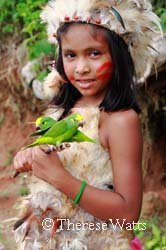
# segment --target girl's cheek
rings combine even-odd
[[[64,70],[66,75],[69,80],[70,81],[74,80],[74,76],[72,67],[67,64],[64,63]]]
[[[100,80],[109,80],[111,78],[112,74],[112,63],[113,62],[109,61],[102,64],[102,65],[98,67],[96,71],[97,75],[97,79]]]

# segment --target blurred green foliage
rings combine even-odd
[[[11,38],[15,37],[19,38],[19,42],[24,42],[29,49],[29,58],[32,59],[37,58],[44,54],[49,55],[55,52],[55,46],[51,46],[47,41],[47,37],[45,25],[41,23],[40,14],[42,9],[48,1],[46,0],[0,0],[0,30],[2,41],[5,41],[8,37]]]
[[[161,20],[161,24],[163,31],[166,31],[166,0],[151,0],[154,10],[158,16],[159,16]]]
[[[146,223],[146,229],[145,231],[141,230],[140,231],[136,225],[134,231],[135,233],[142,243],[143,247],[144,250],[166,250],[166,232],[165,225],[162,225],[164,219],[156,214],[154,217],[149,218],[149,220],[139,220],[141,221],[139,222]]]

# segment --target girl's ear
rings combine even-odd
[[[64,81],[63,79],[56,69],[53,69],[48,75],[45,79],[43,85],[44,83],[44,92],[46,99],[52,100],[54,97],[58,95],[60,86],[64,83],[65,83],[65,79]]]

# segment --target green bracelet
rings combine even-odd
[[[80,189],[73,202],[75,205],[78,203],[81,197],[86,186],[86,181],[83,181]]]

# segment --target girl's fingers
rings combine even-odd
[[[21,172],[25,172],[31,170],[32,168],[32,154],[31,150],[27,149],[29,150],[23,151],[19,151],[14,158],[14,167],[17,171]]]
[[[30,165],[32,165],[33,161],[32,156],[32,149],[30,148],[26,150],[25,155],[26,162]]]

